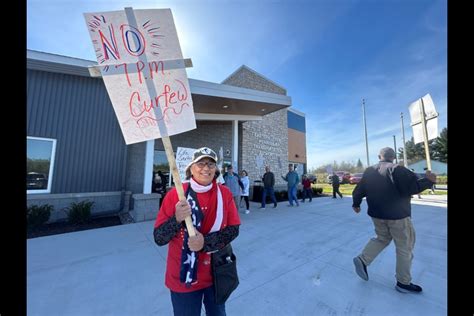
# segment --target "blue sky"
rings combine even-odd
[[[177,29],[184,58],[192,58],[193,68],[187,68],[188,77],[213,82],[221,82],[240,66],[244,64],[287,89],[294,108],[306,114],[306,128],[308,167],[312,168],[336,161],[366,162],[365,143],[362,116],[362,99],[365,99],[370,164],[376,163],[378,150],[382,147],[393,146],[393,135],[396,136],[397,147],[402,147],[400,112],[404,113],[405,136],[407,140],[412,136],[408,105],[429,92],[439,113],[439,133],[447,124],[447,0],[372,0],[354,1],[330,0],[320,1],[212,0],[188,1],[27,0],[27,47],[31,49],[95,61],[95,55],[82,13],[121,10],[126,7],[137,9],[171,8]]]

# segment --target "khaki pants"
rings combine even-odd
[[[376,238],[371,238],[363,250],[360,257],[364,263],[368,266],[384,248],[388,246],[393,238],[396,248],[396,278],[398,282],[405,284],[410,284],[411,280],[411,267],[413,256],[412,252],[415,244],[415,231],[410,217],[398,220],[385,220],[374,218],[372,218],[377,236]]]

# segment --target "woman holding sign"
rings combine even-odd
[[[215,271],[211,267],[211,253],[224,249],[228,249],[230,242],[238,236],[240,220],[230,189],[215,182],[220,173],[216,165],[217,159],[216,153],[209,148],[203,147],[194,152],[193,159],[186,169],[186,177],[190,182],[183,184],[186,200],[180,202],[175,188],[168,192],[158,213],[154,228],[154,238],[156,243],[161,246],[169,243],[165,281],[165,285],[170,289],[174,315],[201,315],[202,301],[206,310],[206,315],[225,315],[225,301],[238,283],[227,288],[224,297],[218,295],[221,284],[216,288],[214,275]],[[196,236],[189,236],[183,219],[191,215],[196,231]],[[226,256],[227,261],[232,262],[235,256]]]

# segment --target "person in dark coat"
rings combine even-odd
[[[340,183],[339,176],[334,172],[333,171],[333,176],[331,177],[332,181],[333,194],[333,198],[336,199],[336,192],[342,199],[343,197],[343,196],[339,190]]]
[[[424,178],[419,179],[413,172],[406,168],[393,163],[395,152],[391,147],[381,148],[379,155],[379,163],[366,169],[361,180],[357,185],[352,193],[353,199],[353,209],[357,214],[361,210],[360,206],[365,196],[368,206],[368,214],[374,223],[376,238],[371,238],[359,255],[353,259],[356,272],[363,280],[368,280],[367,268],[380,252],[388,246],[393,238],[396,249],[396,290],[405,293],[418,293],[422,291],[421,286],[411,283],[411,267],[413,256],[413,250],[415,242],[415,231],[411,219],[411,196],[431,187],[436,181],[436,175],[427,170]]]
[[[273,207],[276,208],[277,206],[277,202],[274,191],[275,179],[273,172],[270,171],[270,167],[266,165],[265,169],[265,173],[262,177],[263,187],[262,196],[262,200],[260,209],[265,210],[266,202],[266,198],[267,194],[269,194],[274,205]]]

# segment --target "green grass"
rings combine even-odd
[[[333,195],[332,194],[333,192],[332,185],[325,183],[319,183],[311,185],[316,188],[323,188],[323,194]],[[356,185],[346,184],[342,184],[344,185],[340,185],[339,190],[343,195],[352,195],[352,191],[353,191]],[[435,190],[435,195],[447,195],[447,190]],[[421,195],[429,195],[430,190],[426,190],[421,193]]]

